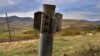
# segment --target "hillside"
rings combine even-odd
[[[32,29],[33,27],[33,19],[29,17],[21,17],[13,16],[9,16],[11,17],[7,17],[9,18],[10,26],[10,27],[12,31],[26,29]],[[93,25],[94,26],[98,24],[95,22],[84,20],[74,20],[76,19],[71,20],[67,19],[63,19],[62,28],[73,27],[71,26],[75,27],[79,27],[84,26]],[[3,32],[7,31],[7,27],[6,18],[4,17],[0,17],[0,31],[4,31]]]
[[[27,28],[32,28],[33,20],[32,18],[28,17],[19,17],[15,16],[12,16],[8,17],[10,25],[11,30],[17,30]],[[5,17],[0,17],[0,31],[6,31],[7,29],[7,21]]]
[[[38,38],[39,35],[37,31],[33,30],[33,19],[29,17],[23,17],[12,16],[8,17],[10,25],[11,34],[13,38],[11,39],[14,40],[20,40],[31,39]],[[91,30],[91,32],[97,29],[96,28],[95,26],[98,25],[94,22],[85,20],[78,20],[72,19],[74,20],[63,19],[62,24],[62,29],[63,27],[62,31],[58,32],[58,35],[66,36],[67,34],[67,36],[71,35],[72,37],[72,35],[85,34],[82,32],[90,32]],[[9,35],[8,34],[7,22],[5,17],[0,17],[0,41],[3,42],[7,40],[9,39],[7,39]],[[1,41],[2,40],[4,41]]]
[[[93,25],[91,26],[96,26],[98,24],[92,21],[85,20],[81,20],[69,19],[64,19],[62,25],[63,28],[72,27],[77,27],[88,26]]]
[[[95,23],[100,24],[100,21],[95,21]]]

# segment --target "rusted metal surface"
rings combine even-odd
[[[45,4],[43,6],[43,12],[36,12],[34,15],[34,28],[39,31],[40,31],[40,38],[39,51],[39,56],[52,56],[53,44],[53,33],[57,32],[61,30],[62,18],[62,14],[58,13],[55,13],[56,6],[55,5],[51,5]]]
[[[63,15],[59,13],[57,13],[55,14],[56,20],[56,32],[57,32],[61,31],[62,19]]]
[[[38,11],[40,12],[36,12],[34,15],[34,27],[33,25],[34,29],[35,29],[39,31],[40,31],[41,24],[42,12]]]
[[[53,26],[54,28],[53,22],[54,24],[53,19],[55,18],[53,18],[55,11],[55,7],[57,6],[51,5],[45,5],[47,4],[43,5],[43,14],[41,24],[41,34],[40,39],[41,37],[40,42],[40,47],[39,56],[52,56],[53,44]]]

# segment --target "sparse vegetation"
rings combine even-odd
[[[61,27],[63,27],[62,31],[61,31],[55,34],[57,35],[54,39],[54,41],[53,56],[76,56],[74,55],[79,56],[100,56],[100,46],[98,46],[100,42],[100,29],[99,24],[95,29],[96,24],[92,22],[83,20],[64,20],[63,22],[63,26]],[[36,31],[33,29],[32,31],[33,22],[31,18],[26,19],[22,18],[21,19],[18,17],[14,16],[13,15],[14,19],[10,21],[11,30],[12,38],[10,38],[14,41],[25,40],[31,39],[35,39],[38,40],[39,34],[40,33]],[[0,43],[0,56],[38,56],[38,49],[39,45],[37,40],[37,42],[32,42],[30,43],[26,41],[28,43],[24,43],[20,42],[16,43],[2,44]],[[8,31],[6,27],[5,20],[3,19],[2,18],[3,22],[2,24],[1,22],[0,33],[0,42],[3,42],[8,41],[9,39],[8,35]],[[86,35],[87,34],[92,32],[93,34],[93,32],[97,33],[95,35],[91,36]],[[88,44],[88,42],[91,42],[91,44]],[[85,35],[84,37],[83,35],[85,32]],[[94,31],[98,31],[96,32]],[[95,46],[94,44],[95,42]],[[92,44],[94,45],[91,45]]]
[[[14,41],[24,40],[35,39],[39,38],[39,32],[34,30],[24,30],[15,32],[10,33],[13,34],[11,36],[11,40]],[[7,36],[10,36],[6,33],[2,33],[1,35],[0,33],[0,42],[4,42],[9,41],[9,37]]]
[[[77,56],[100,56],[100,46],[91,44],[92,43],[88,43],[88,45],[86,46],[84,46],[75,51],[75,53],[71,55],[74,56],[72,55]]]
[[[80,35],[82,33],[78,30],[76,30],[69,28],[71,29],[67,28],[65,29],[64,29],[60,32],[57,33],[57,35],[66,36],[71,36]]]
[[[100,32],[100,25],[97,25],[96,29],[97,27],[96,31],[99,32]]]
[[[94,53],[98,56],[100,52],[100,44],[99,46],[100,40],[99,42],[100,38],[100,33],[98,33],[94,36],[89,37],[91,36],[77,36],[63,37],[57,37],[59,38],[55,37],[54,41],[53,56],[67,56],[65,55],[70,56],[76,56],[74,55],[78,56],[82,56],[80,55],[87,56],[87,55],[94,56],[92,54]],[[30,42],[24,43],[21,42],[17,43],[3,44],[1,45],[0,43],[0,55],[3,56],[16,56],[14,55],[21,56],[38,56],[38,52],[39,48],[38,50],[39,45],[38,42],[40,41],[37,40],[36,42],[32,42],[28,43]]]

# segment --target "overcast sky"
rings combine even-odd
[[[76,19],[91,20],[100,20],[100,0],[0,0],[0,16],[5,16],[4,13],[7,12],[8,12],[9,17],[10,16],[15,15],[22,17],[33,17],[34,12],[38,11],[42,11],[42,5],[45,4],[51,4],[56,5],[56,12],[59,12],[63,14],[65,19]]]

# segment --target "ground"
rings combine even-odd
[[[96,46],[99,46],[100,42],[100,33],[96,33],[95,35],[91,36],[80,36],[82,35],[74,36],[68,36],[62,37],[58,36],[54,37],[53,50],[53,56],[64,56],[72,54],[77,50],[81,50],[82,47],[88,47],[89,44],[92,44]],[[38,50],[39,44],[39,39],[35,39],[35,40],[22,41],[14,42],[6,43],[8,42],[4,43],[1,43],[0,46],[0,56],[38,56],[38,52],[39,48]]]

